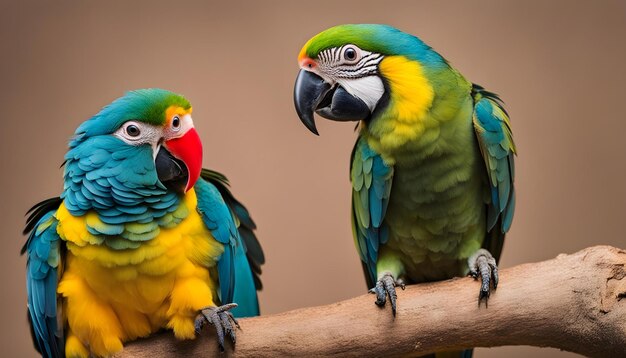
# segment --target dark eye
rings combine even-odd
[[[140,129],[135,125],[130,125],[126,127],[126,132],[129,136],[134,137],[136,137],[140,135]]]
[[[357,53],[355,49],[353,48],[347,48],[344,53],[344,58],[349,61],[352,61],[356,59],[357,55]]]
[[[180,126],[180,118],[178,116],[174,116],[172,120],[172,126],[174,129],[178,129]]]

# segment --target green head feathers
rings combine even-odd
[[[299,55],[299,61],[306,57],[316,59],[319,53],[329,48],[339,47],[348,44],[353,44],[364,50],[379,53],[385,55],[402,55],[425,64],[441,64],[446,63],[444,59],[418,38],[410,34],[405,33],[389,25],[373,24],[346,24],[336,26],[328,29],[316,35],[307,42],[302,49]]]
[[[166,110],[171,106],[176,106],[181,107],[187,110],[191,108],[190,102],[182,96],[163,89],[153,88],[130,91],[103,108],[100,112],[79,126],[76,131],[75,135],[80,138],[112,133],[116,130],[125,122],[129,120],[134,120],[144,122],[155,125],[161,125],[165,124],[166,118]]]

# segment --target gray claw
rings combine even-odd
[[[375,304],[382,308],[386,304],[387,296],[388,296],[391,303],[392,308],[392,312],[395,317],[396,313],[396,308],[397,296],[396,292],[395,287],[401,287],[404,291],[405,287],[404,281],[400,280],[396,280],[391,274],[387,273],[377,281],[376,286],[368,292],[376,294],[377,300],[376,298]]]
[[[234,345],[236,341],[235,327],[240,329],[239,324],[230,311],[230,310],[238,306],[236,303],[230,303],[219,307],[213,306],[202,308],[195,321],[195,328],[196,334],[199,334],[203,327],[208,323],[214,326],[216,330],[220,351],[224,352],[225,335],[229,335],[229,336]]]
[[[476,279],[480,276],[481,278],[481,287],[479,293],[479,299],[478,303],[480,307],[481,300],[485,299],[485,304],[486,306],[490,295],[490,286],[493,281],[493,289],[496,290],[498,283],[498,270],[495,258],[491,254],[490,252],[484,249],[480,249],[468,259],[469,271],[469,275]]]

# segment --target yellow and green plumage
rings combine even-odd
[[[66,356],[70,357],[107,356],[121,350],[123,342],[146,336],[163,328],[171,328],[178,339],[193,339],[196,334],[195,320],[201,308],[233,302],[240,303],[233,313],[239,316],[258,315],[256,291],[260,286],[259,276],[263,253],[252,231],[255,227],[247,211],[229,192],[225,176],[205,169],[193,188],[185,192],[174,190],[161,182],[155,166],[156,153],[149,144],[129,145],[111,134],[128,120],[142,120],[155,128],[168,125],[170,115],[185,116],[192,109],[185,99],[168,91],[151,89],[131,92],[117,100],[79,127],[66,156],[65,169],[65,187],[61,198],[44,201],[34,207],[25,232],[31,232],[23,251],[28,253],[27,278],[29,313],[34,340],[39,351],[46,357]]]
[[[359,25],[341,25],[321,32],[306,43],[300,52],[299,61],[302,69],[296,85],[295,102],[300,118],[315,133],[312,111],[332,120],[359,120],[358,138],[352,153],[351,167],[353,230],[357,250],[362,261],[368,287],[373,288],[386,274],[407,283],[428,282],[468,274],[468,258],[484,247],[498,259],[505,234],[510,228],[515,205],[514,178],[514,146],[508,116],[497,96],[468,81],[442,57],[416,37],[386,25]],[[346,90],[351,96],[336,94]]]

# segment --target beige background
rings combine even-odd
[[[292,105],[292,87],[297,71],[296,56],[306,39],[336,23],[367,22],[388,23],[417,35],[440,52],[468,78],[500,94],[507,103],[519,152],[517,163],[518,210],[501,259],[503,267],[550,258],[562,252],[573,252],[589,245],[606,244],[626,247],[623,232],[626,208],[625,118],[626,80],[626,6],[624,1],[527,1],[519,2],[379,1],[202,2],[146,1],[112,2],[46,1],[15,1],[0,4],[1,100],[0,158],[2,198],[0,217],[3,234],[0,345],[5,356],[33,356],[26,323],[24,273],[25,259],[17,254],[25,238],[20,235],[24,212],[35,202],[60,193],[62,186],[60,166],[68,140],[77,125],[128,89],[157,86],[185,94],[194,104],[194,120],[204,142],[205,165],[229,174],[235,192],[252,211],[267,257],[261,301],[263,313],[275,313],[299,307],[330,303],[366,292],[350,232],[348,162],[354,138],[353,125],[318,121],[321,137],[312,136],[299,122]],[[478,356],[569,356],[552,349],[509,347],[496,349],[478,349]]]

